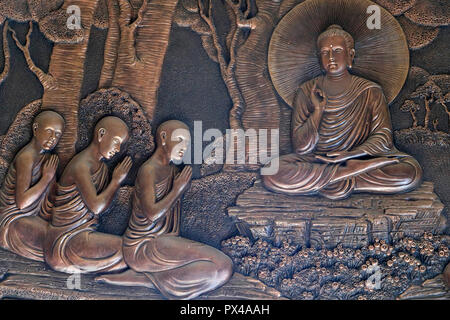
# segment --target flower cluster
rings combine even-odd
[[[450,242],[449,237],[432,235],[426,232],[421,238],[415,239],[407,237],[389,243],[384,240],[376,239],[371,243],[358,249],[346,248],[341,245],[331,248],[303,248],[287,241],[276,244],[266,240],[260,239],[253,243],[247,238],[239,236],[223,241],[222,250],[234,260],[235,271],[258,279],[267,285],[275,288],[288,298],[308,300],[315,299],[394,299],[412,285],[421,283],[425,280],[432,278],[441,273],[450,260],[449,255]],[[371,286],[368,281],[378,281],[378,286]]]

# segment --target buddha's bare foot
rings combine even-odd
[[[340,167],[331,183],[334,183],[350,177],[359,175],[366,172],[378,169],[384,167],[388,165],[398,164],[400,161],[396,158],[380,157],[378,158],[366,160],[353,159],[346,162],[346,166]]]
[[[119,274],[107,274],[96,277],[95,280],[96,282],[103,283],[120,286],[134,286],[145,287],[149,289],[156,289],[151,280],[142,273],[138,273],[131,269]]]

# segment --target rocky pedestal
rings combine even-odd
[[[450,300],[450,290],[446,286],[443,279],[442,274],[434,278],[425,281],[420,285],[414,285],[409,288],[403,293],[398,297],[398,300],[429,300],[433,299],[438,300]]]
[[[7,299],[84,300],[160,300],[165,299],[157,291],[139,287],[125,287],[115,286],[94,282],[95,275],[72,275],[51,271],[46,264],[25,259],[0,248],[0,300]],[[273,300],[284,299],[278,291],[265,285],[261,281],[235,273],[229,282],[221,288],[203,295],[197,299],[218,300]]]
[[[414,237],[421,236],[424,232],[437,233],[445,224],[445,218],[441,216],[444,206],[434,192],[434,185],[430,182],[424,182],[420,188],[409,193],[394,195],[356,194],[347,199],[336,201],[317,196],[291,196],[278,194],[267,191],[259,179],[253,186],[237,197],[236,206],[228,209],[228,215],[238,218],[251,232],[254,238],[266,238],[280,241],[286,240],[305,246],[332,248],[339,244],[347,247],[356,248],[369,244],[376,238],[387,241],[389,243],[405,236]]]

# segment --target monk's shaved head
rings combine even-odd
[[[61,115],[56,112],[49,110],[39,113],[35,118],[33,124],[38,124],[36,125],[41,126],[45,123],[50,123],[57,122],[63,125],[63,127],[65,122],[64,119]]]
[[[37,144],[41,150],[50,151],[56,146],[60,139],[63,133],[65,124],[63,117],[57,113],[53,111],[48,110],[42,112],[35,117],[32,128],[34,138]]]
[[[184,129],[188,131],[189,133],[189,127],[184,123],[180,121],[176,120],[170,120],[161,124],[158,128],[156,133],[157,143],[159,146],[161,142],[161,134],[162,132],[166,132],[166,136],[170,138],[172,133],[176,130],[179,129]]]
[[[95,127],[95,131],[93,143],[97,146],[99,153],[104,159],[108,160],[112,158],[116,154],[120,152],[122,146],[129,138],[129,130],[127,125],[124,121],[117,117],[111,116],[107,116],[99,121]]]
[[[97,124],[95,128],[95,136],[97,139],[99,131],[99,130],[104,129],[106,134],[110,134],[114,136],[119,136],[128,138],[129,129],[127,125],[124,121],[117,117],[112,116],[108,116],[103,118],[97,123]]]

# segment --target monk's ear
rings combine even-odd
[[[34,123],[32,127],[33,133],[33,135],[37,135],[36,134],[38,127],[38,123]]]
[[[166,144],[167,135],[166,131],[162,131],[160,134],[161,142],[163,146]]]
[[[100,128],[98,132],[98,142],[101,142],[103,138],[106,134],[106,129],[102,128]]]

